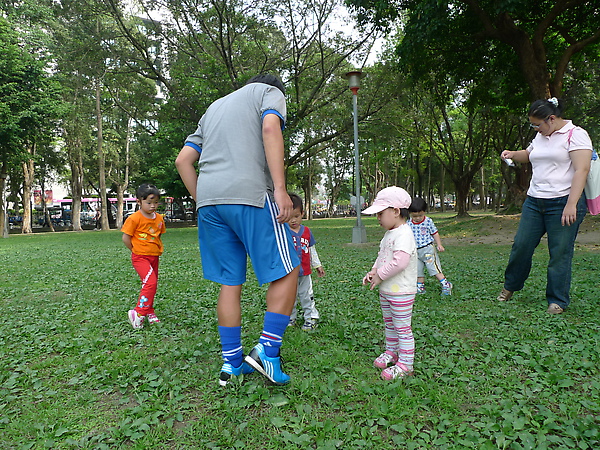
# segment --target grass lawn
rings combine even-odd
[[[374,261],[382,231],[372,217],[365,220],[369,244],[349,246],[354,219],[326,219],[306,222],[313,230],[327,274],[322,280],[314,276],[316,302],[322,316],[320,327],[310,335],[299,328],[287,329],[284,347],[285,370],[293,379],[288,387],[270,387],[259,374],[251,374],[222,389],[217,382],[221,362],[214,308],[218,287],[202,279],[195,228],[170,228],[164,238],[166,250],[161,260],[158,294],[154,305],[163,323],[134,332],[127,320],[127,310],[133,308],[140,285],[118,231],[16,235],[0,241],[0,449],[388,449],[527,449],[600,448],[600,318],[598,276],[600,253],[595,246],[577,246],[574,263],[571,307],[563,315],[547,315],[544,295],[547,248],[541,243],[527,286],[505,305],[496,302],[510,248],[509,243],[468,243],[458,238],[492,233],[499,219],[489,216],[462,221],[440,214],[434,216],[447,250],[440,256],[444,272],[455,287],[452,297],[442,297],[436,280],[427,279],[427,293],[416,298],[413,324],[416,343],[415,376],[393,382],[382,381],[371,362],[383,350],[383,328],[377,294],[361,286],[362,277]],[[251,273],[243,294],[243,333],[245,349],[254,345],[261,330],[265,287],[258,287]]]

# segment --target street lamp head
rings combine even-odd
[[[357,92],[360,87],[360,80],[366,76],[366,74],[359,70],[350,71],[343,76],[348,80],[350,89],[354,95],[357,95]]]

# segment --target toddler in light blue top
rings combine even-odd
[[[453,286],[445,277],[442,271],[438,253],[446,250],[443,246],[436,226],[431,218],[426,216],[427,204],[423,199],[418,197],[413,199],[409,209],[411,220],[408,222],[413,232],[417,247],[418,259],[418,264],[417,293],[422,294],[426,292],[424,283],[425,279],[425,269],[426,267],[430,276],[434,276],[440,281],[442,289],[442,295],[451,295]]]

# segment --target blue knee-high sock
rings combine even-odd
[[[289,316],[281,314],[270,312],[267,311],[264,316],[264,322],[263,331],[259,340],[259,343],[263,344],[266,356],[271,357],[275,357],[279,356],[281,346],[284,333],[287,328],[289,321]]]
[[[218,329],[221,341],[223,361],[231,363],[233,367],[239,367],[243,361],[243,350],[241,340],[241,326],[235,327],[229,327],[219,326]]]

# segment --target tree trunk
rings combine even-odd
[[[83,192],[84,175],[83,174],[83,159],[80,146],[74,151],[76,152],[70,160],[71,170],[71,188],[72,194],[71,217],[72,227],[73,231],[82,231],[81,220],[80,216],[81,210],[81,200]]]
[[[462,179],[454,180],[454,183],[456,191],[456,199],[455,206],[457,213],[458,217],[469,217],[467,205],[469,193],[472,180]]]
[[[52,219],[49,212],[47,208],[45,208],[45,210],[44,214],[45,220],[48,224],[51,232],[55,232],[54,224],[52,223]]]
[[[44,219],[44,222],[48,224],[50,231],[55,232],[55,230],[48,210],[46,202],[46,189],[45,178],[43,175],[41,181],[42,207],[42,211]]]
[[[487,193],[484,167],[482,164],[480,171],[481,176],[480,193],[480,207],[484,212],[487,208],[486,209],[487,197]]]
[[[124,209],[124,194],[129,185],[129,176],[130,154],[130,148],[132,129],[132,123],[133,119],[128,118],[125,146],[125,159],[123,180],[113,179],[112,181],[116,184],[117,198],[117,211],[115,225],[116,229],[121,229],[124,221],[123,217]]]
[[[308,183],[307,183],[305,195],[306,217],[309,221],[313,218],[312,205],[312,158],[309,157],[308,162]]]
[[[333,217],[335,210],[334,212],[334,207],[340,192],[341,188],[341,184],[337,184],[339,185],[333,185],[330,194],[330,203],[329,201],[327,216],[329,217]]]
[[[432,160],[431,153],[429,157],[429,162],[427,170],[427,179],[426,194],[424,198],[425,198],[429,205],[434,207],[435,205],[435,201],[432,195],[431,186],[431,169],[432,163],[431,165]]]
[[[5,196],[7,174],[6,169],[6,163],[4,162],[0,171],[0,233],[3,239],[9,237],[8,228],[7,206]]]
[[[120,230],[124,222],[123,218],[124,206],[124,194],[125,188],[121,185],[117,185],[116,189],[117,197],[117,212],[116,223],[115,225],[116,229]]]
[[[440,185],[439,193],[440,199],[440,203],[441,211],[444,212],[446,211],[445,198],[445,168],[442,164],[441,168]]]
[[[32,207],[31,202],[32,188],[34,180],[34,160],[31,158],[22,162],[22,166],[24,178],[23,185],[23,195],[22,200],[23,210],[22,233],[25,234],[29,234],[33,233],[32,226]],[[32,156],[35,152],[35,145],[32,149],[27,149]]]
[[[100,219],[101,223],[101,230],[110,230],[108,216],[108,205],[106,183],[105,156],[103,150],[103,134],[102,113],[100,97],[101,93],[100,82],[101,81],[97,80],[96,87],[96,107],[97,129],[97,148],[98,156],[99,178],[99,192],[101,204],[101,215]]]
[[[498,187],[495,198],[495,211],[497,215],[500,211],[501,206],[502,202],[502,197],[503,187],[505,183],[505,179],[503,177],[499,180]]]

